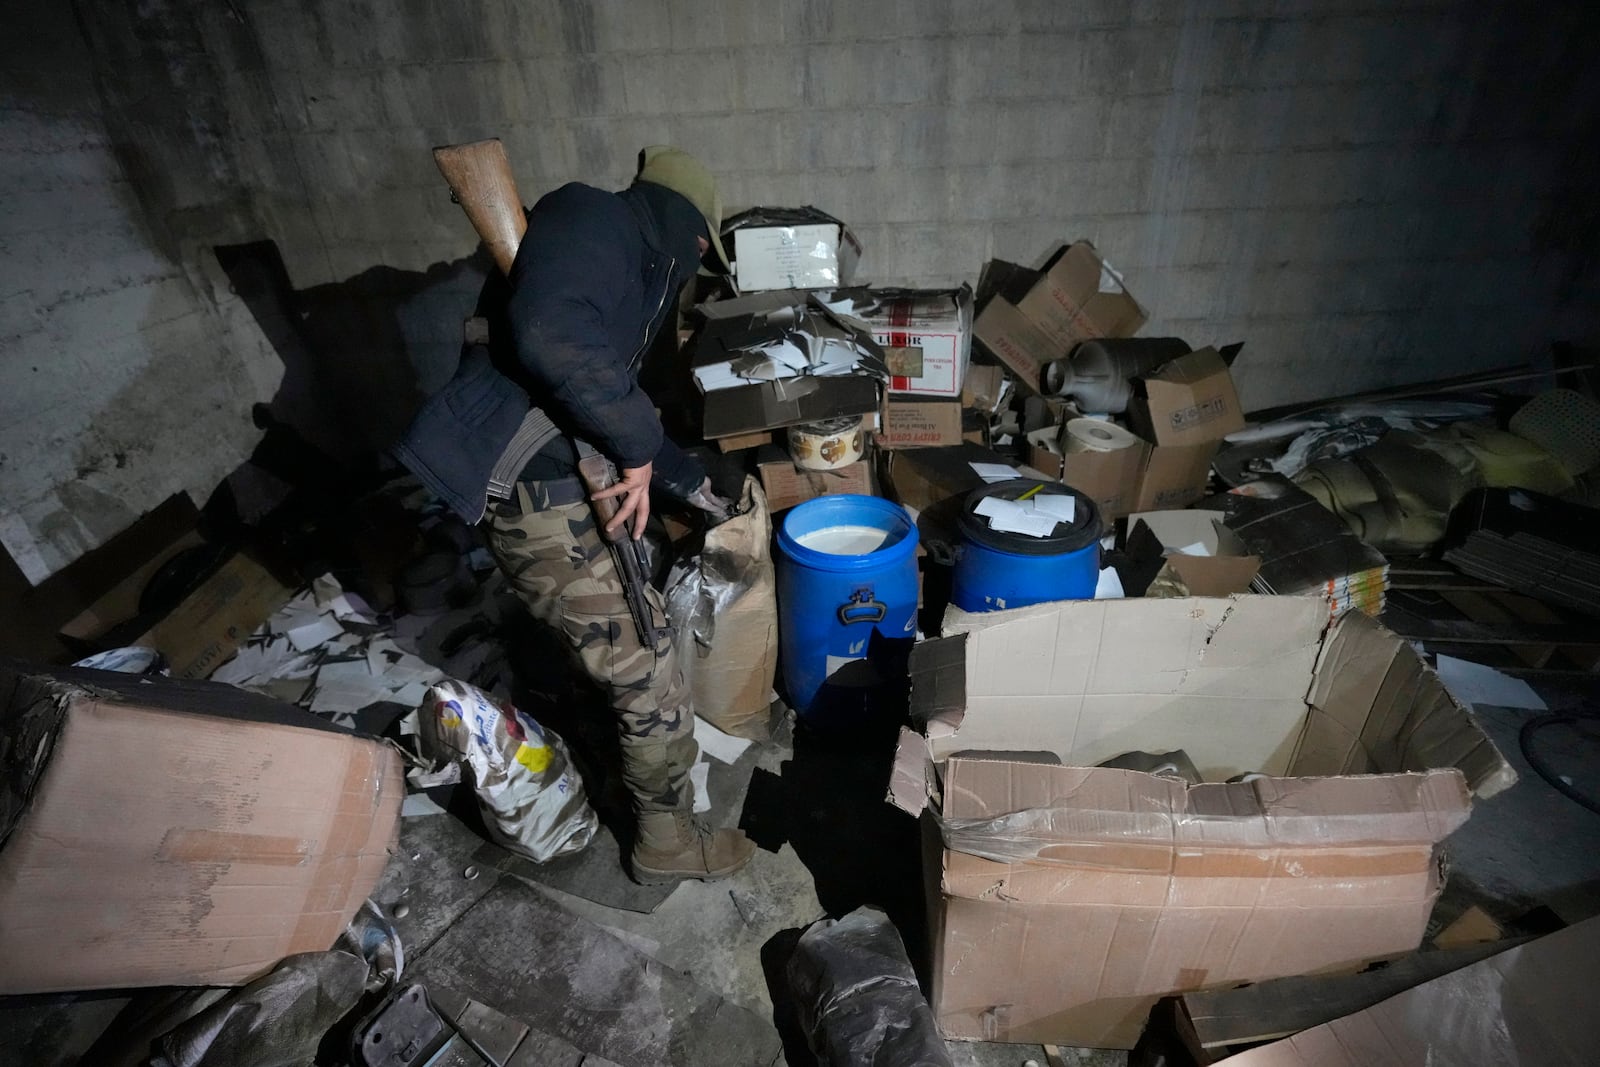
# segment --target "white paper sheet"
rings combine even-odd
[[[986,482],[991,483],[1009,480],[1020,477],[1020,474],[1013,466],[1002,464],[973,462],[969,464],[977,475]]]
[[[1050,516],[1060,522],[1071,524],[1075,519],[1075,510],[1076,500],[1074,496],[1040,492],[1025,503],[1031,503],[1037,513]]]
[[[1099,572],[1094,600],[1125,598],[1125,592],[1120,581],[1120,577],[1114,568],[1106,567]]]
[[[1508,675],[1492,667],[1440,654],[1436,660],[1438,674],[1448,690],[1459,700],[1468,704],[1535,710],[1547,710],[1547,705],[1527,682]]]
[[[1208,557],[1213,554],[1207,546],[1202,542],[1194,542],[1194,543],[1168,550],[1184,555],[1199,557]]]
[[[703,757],[690,767],[689,776],[695,787],[695,799],[693,809],[695,813],[703,813],[711,811],[712,805],[708,787],[709,765]]]
[[[429,816],[446,814],[445,810],[434,801],[425,793],[413,793],[406,795],[402,803],[401,814],[402,818],[409,817]]]
[[[726,764],[733,764],[753,743],[748,739],[736,737],[721,730],[703,718],[696,716],[694,722],[694,737],[703,753]]]

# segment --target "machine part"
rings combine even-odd
[[[445,1022],[435,1010],[421,985],[414,984],[403,988],[373,1011],[352,1033],[351,1063],[359,1067],[422,1067],[435,1057],[453,1037]]]
[[[1193,784],[1201,784],[1203,780],[1197,769],[1184,750],[1180,749],[1158,754],[1139,751],[1131,751],[1105,761],[1097,766],[1101,767],[1134,770],[1158,776],[1180,779]]]
[[[1132,396],[1132,379],[1192,350],[1187,343],[1177,338],[1124,338],[1089,340],[1077,346],[1069,358],[1047,364],[1044,371],[1046,391],[1051,395],[1074,398],[1082,410],[1115,414],[1126,411]]]

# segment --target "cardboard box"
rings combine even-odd
[[[1140,482],[1150,457],[1151,447],[1147,444],[1111,452],[1090,452],[1062,454],[1059,442],[1061,426],[1049,426],[1027,433],[1030,462],[1032,466],[1084,493],[1094,501],[1107,523],[1130,513],[1138,507]]]
[[[1152,510],[1181,508],[1202,498],[1207,490],[1212,462],[1221,446],[1221,441],[1210,441],[1190,445],[1150,446],[1135,501],[1135,510]]]
[[[970,360],[973,298],[971,288],[965,285],[955,290],[873,289],[857,295],[856,315],[872,327],[874,339],[883,349],[890,376],[887,389],[892,393],[932,397],[961,398]]]
[[[1593,989],[1600,972],[1600,920],[1592,918],[1410,988],[1361,1011],[1225,1059],[1226,1064],[1248,1067],[1418,1067],[1429,1064],[1493,1064],[1505,1067],[1542,1067],[1590,1062],[1600,1033],[1600,1019],[1593,1010]]]
[[[756,207],[725,220],[722,229],[724,244],[733,258],[734,279],[740,292],[786,289],[834,288],[850,284],[863,249],[858,239],[843,222],[813,207],[796,209]]]
[[[979,445],[964,442],[954,447],[931,449],[908,449],[881,456],[881,475],[887,494],[898,503],[922,511],[966,493],[985,484],[972,467],[972,463],[991,463],[1017,466],[1009,458]],[[1018,467],[1019,472],[1031,476],[1032,472],[1027,467]]]
[[[1229,599],[1073,601],[977,615],[949,611],[942,638],[921,642],[911,655],[912,715],[926,733],[903,731],[891,783],[891,802],[913,814],[929,808],[933,1008],[947,1037],[1130,1048],[1159,996],[1287,975],[1348,969],[1417,948],[1441,885],[1436,845],[1469,815],[1469,793],[1489,797],[1516,781],[1509,764],[1407,643],[1364,616],[1351,614],[1330,629],[1325,605],[1313,598],[1245,596]],[[1184,748],[1210,784],[1250,770],[1270,776],[1236,785],[1199,784],[1092,766],[1129,750],[1167,751]],[[1018,750],[1053,752],[1063,767],[1005,758]],[[943,846],[931,811],[942,799]]]
[[[788,290],[702,304],[695,310],[706,323],[693,342],[689,361],[694,369],[730,363],[755,348],[786,338],[799,311],[812,318],[816,329],[829,331],[829,336],[846,337],[862,352],[856,373],[837,375],[804,375],[701,391],[703,436],[708,439],[738,437],[804,423],[852,415],[872,414],[878,410],[881,379],[888,377],[878,347],[868,331],[838,318],[809,294]]]
[[[1204,497],[1212,463],[1225,435],[1245,426],[1228,365],[1217,349],[1207,348],[1176,358],[1135,382],[1135,395],[1128,412],[1129,427],[1146,442],[1143,449],[1063,454],[1055,430],[1028,433],[1031,462],[1092,497],[1109,520],[1139,511],[1181,508]]]
[[[980,309],[973,333],[989,352],[1015,373],[1024,389],[1036,394],[1041,392],[1043,364],[1066,357],[1076,344],[1097,337],[1132,337],[1145,323],[1146,314],[1125,287],[1120,274],[1103,261],[1090,243],[1081,241],[1061,247],[1039,272],[997,259],[987,264],[980,285]]]
[[[774,444],[774,435],[772,431],[763,430],[757,432],[716,439],[715,444],[723,454]]]
[[[1002,293],[996,292],[980,309],[974,323],[974,339],[1014,374],[1021,388],[1034,395],[1042,395],[1043,368],[1046,364],[1066,357],[1067,353],[1038,326],[1030,320]]]
[[[1080,241],[1060,248],[1039,273],[1037,280],[1016,303],[1021,313],[1040,326],[1062,351],[1068,351],[1082,341],[1105,337],[1132,337],[1142,327],[1148,316],[1125,287],[1120,273],[1102,259],[1091,243]]]
[[[58,633],[63,638],[81,645],[92,646],[119,624],[133,620],[139,613],[139,599],[150,579],[164,566],[181,553],[206,543],[196,531],[190,530],[180,534],[128,574],[76,616],[60,627]]]
[[[243,553],[237,553],[132,644],[157,648],[166,657],[173,678],[203,679],[234,654],[246,638],[293,595],[294,589],[278,581],[263,565]]]
[[[959,399],[907,399],[890,395],[885,397],[876,442],[885,449],[930,448],[958,445],[963,442],[963,409]]]
[[[964,407],[991,415],[998,410],[1006,377],[1004,369],[997,365],[969,366],[963,385],[962,400]]]
[[[1147,562],[1153,565],[1148,573],[1171,572],[1193,596],[1214,597],[1246,592],[1260,567],[1260,558],[1249,553],[1238,536],[1224,525],[1222,511],[1173,510],[1137,513],[1129,517],[1126,551],[1136,563]]]
[[[1133,431],[1159,446],[1188,446],[1218,441],[1246,425],[1228,365],[1216,349],[1208,347],[1174,359],[1136,380],[1127,416]]]
[[[863,459],[834,470],[826,471],[803,470],[795,466],[791,459],[779,449],[773,447],[758,456],[758,473],[770,511],[777,512],[823,495],[844,494],[873,495],[870,461]]]
[[[377,883],[395,841],[405,785],[400,756],[386,744],[337,729],[309,712],[229,686],[68,668],[47,670],[0,660],[0,742],[6,787],[0,794],[0,926],[0,995],[168,985],[239,985],[258,977],[290,953],[328,950]]]

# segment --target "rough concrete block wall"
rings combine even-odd
[[[172,493],[187,490],[200,501],[248,454],[258,434],[250,424],[250,403],[270,396],[282,367],[248,320],[232,324],[203,277],[195,276],[150,227],[106,123],[90,56],[68,6],[30,4],[9,14],[0,52],[0,306],[0,540],[27,579],[36,582],[111,536]]]
[[[123,191],[165,258],[241,337],[251,322],[215,279],[214,245],[276,241],[298,302],[289,316],[322,323],[299,339],[320,373],[301,376],[290,353],[280,412],[309,411],[309,397],[353,423],[347,449],[381,447],[453,362],[458,321],[485,266],[427,154],[430,145],[496,135],[505,141],[527,198],[568,180],[623,186],[640,146],[670,141],[700,154],[720,175],[728,205],[814,203],[849,220],[867,245],[862,274],[879,281],[942,284],[974,279],[987,257],[1034,262],[1061,238],[1092,238],[1153,313],[1147,332],[1206,342],[1246,341],[1238,378],[1247,406],[1260,406],[1506,364],[1538,353],[1552,337],[1593,338],[1597,328],[1595,260],[1600,224],[1588,193],[1600,176],[1600,89],[1588,70],[1599,39],[1589,3],[1519,5],[1497,0],[574,0],[253,0],[247,3],[77,1],[80,25],[100,68],[107,173],[96,192]],[[105,405],[78,398],[72,373],[47,369],[35,389],[54,403],[69,453]],[[76,351],[101,317],[127,325],[126,311],[57,310],[42,318],[12,303],[22,285],[0,289],[2,320],[50,321]],[[30,203],[31,224],[51,228],[72,209],[63,195]],[[55,493],[67,470],[11,477],[36,498]],[[160,370],[193,381],[186,342],[175,338]],[[230,357],[259,377],[259,360],[235,350]],[[48,542],[57,536],[36,517],[28,528]],[[130,502],[142,483],[124,481],[116,491]]]
[[[392,9],[292,2],[249,5],[256,71],[228,94],[238,122],[268,114],[267,128],[239,140],[261,220],[281,241],[296,282],[337,281],[378,262],[411,271],[466,254],[472,242],[423,150],[430,144],[496,134],[505,139],[528,198],[567,179],[622,186],[640,145],[665,140],[696,151],[721,175],[727,204],[815,203],[851,221],[867,247],[862,272],[874,280],[934,285],[974,279],[987,257],[1035,261],[1060,237],[1093,239],[1153,312],[1148,332],[1247,344],[1239,382],[1247,404],[1260,406],[1514,362],[1540,352],[1553,336],[1594,335],[1596,282],[1587,251],[1600,231],[1583,190],[1600,174],[1589,131],[1600,126],[1600,93],[1585,67],[1599,38],[1585,4],[1545,5],[1531,18],[1520,5],[1438,0],[1237,0],[1205,2],[887,0],[458,2],[411,0]],[[412,359],[422,379],[434,379],[448,352]]]

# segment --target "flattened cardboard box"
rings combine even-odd
[[[1600,1042],[1600,1017],[1593,1009],[1593,991],[1600,972],[1600,919],[1592,918],[1410,988],[1366,1009],[1225,1059],[1238,1067],[1428,1067],[1435,1064],[1492,1065],[1499,1067],[1576,1067],[1593,1062],[1595,1045]]]
[[[970,616],[951,609],[943,638],[920,643],[912,657],[912,708],[925,733],[903,732],[890,791],[893,803],[943,825],[929,866],[935,1011],[947,1037],[1131,1048],[1153,1003],[1162,995],[1279,976],[1349,968],[1417,948],[1440,885],[1435,846],[1468,816],[1469,792],[1486,797],[1514,783],[1515,773],[1409,646],[1364,616],[1350,616],[1328,630],[1326,611],[1312,598],[1242,596],[1231,599],[1077,601]],[[1125,751],[1185,749],[1209,783],[1252,770],[1270,776],[1240,785],[1195,785],[1092,766]],[[1007,760],[1003,752],[1053,751],[1065,767]]]
[[[67,668],[46,670],[0,660],[0,755],[5,759],[0,790],[0,960],[0,995],[163,985],[239,985],[262,975],[288,954],[329,949],[379,879],[395,839],[405,786],[399,755],[381,742],[339,730],[306,711],[225,685]]]
[[[203,679],[233,655],[246,638],[293,595],[294,590],[278,581],[261,563],[242,553],[236,553],[132,644],[156,648],[165,656],[173,677],[188,679]]]

